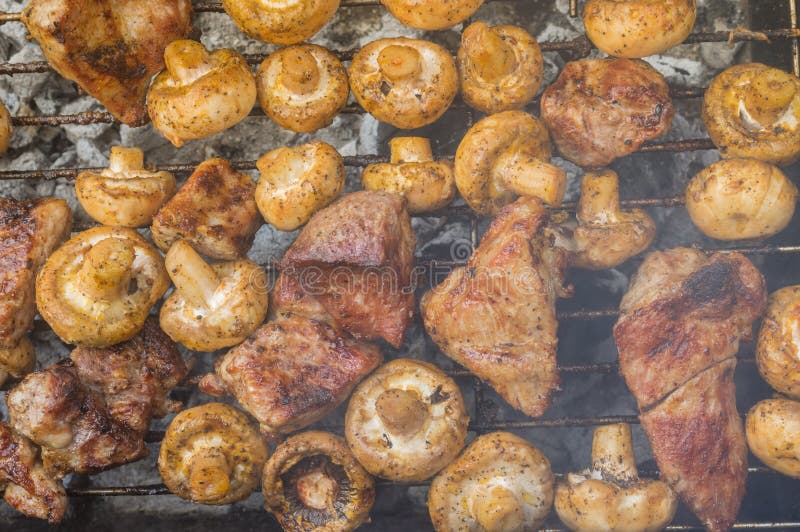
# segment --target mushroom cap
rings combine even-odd
[[[519,153],[546,162],[550,160],[552,150],[547,129],[541,121],[529,114],[522,111],[506,111],[486,117],[475,124],[467,133],[458,147],[455,158],[455,179],[459,192],[471,208],[481,214],[494,214],[504,206],[516,199],[517,195],[506,189],[494,178],[492,169],[498,157],[505,152]]]
[[[295,147],[282,147],[267,153],[257,161],[257,167],[261,174],[256,188],[255,197],[260,212],[270,224],[283,231],[292,231],[305,224],[318,211],[334,200],[344,188],[345,178],[344,160],[335,148],[324,142],[315,141]]]
[[[800,478],[800,445],[798,445],[798,435],[800,435],[800,402],[783,398],[777,398],[760,401],[748,412],[745,425],[747,442],[752,453],[771,468],[785,475],[795,478]]]
[[[777,391],[800,401],[800,286],[789,286],[778,290],[769,296],[767,310],[760,329],[756,352],[756,360],[759,372],[766,382]]]
[[[0,155],[3,155],[7,151],[13,132],[12,120],[8,110],[1,100],[0,102]]]
[[[265,509],[274,514],[286,532],[300,532],[308,530],[343,531],[353,530],[369,519],[369,512],[375,500],[374,481],[355,458],[341,437],[324,432],[310,431],[290,437],[278,446],[264,468],[261,488],[265,499]]]
[[[438,30],[445,29],[460,23],[468,18],[482,5],[484,0],[381,0],[381,2],[394,17],[404,24],[411,27],[424,30]]]
[[[209,403],[182,411],[170,423],[161,445],[158,460],[159,473],[168,489],[179,497],[198,503],[213,505],[223,505],[246,499],[257,487],[261,470],[268,457],[268,448],[261,438],[257,428],[247,416],[236,408],[220,403]]]
[[[483,113],[490,114],[523,107],[535,97],[541,86],[543,73],[543,58],[538,41],[522,28],[510,24],[488,28],[503,40],[511,49],[516,60],[516,68],[498,81],[483,79],[463,46],[458,50],[457,59],[462,96],[467,104]],[[476,34],[469,30],[484,22],[476,22],[465,29],[462,35],[462,43]]]
[[[587,36],[597,48],[608,55],[626,58],[640,58],[661,53],[683,42],[693,29],[696,17],[696,0],[624,0],[590,0],[584,5],[583,18]]]
[[[118,227],[95,227],[74,236],[59,248],[48,258],[37,277],[36,284],[36,302],[39,313],[65,343],[95,347],[105,347],[130,339],[141,329],[151,308],[164,294],[169,286],[169,280],[161,254],[134,229]],[[88,253],[97,245],[109,239],[130,246],[133,261],[129,271],[130,279],[127,289],[111,300],[100,299],[89,296],[77,281],[78,275],[87,260]]]
[[[397,359],[384,365],[359,385],[350,400],[345,419],[345,435],[351,450],[362,465],[373,475],[399,482],[421,481],[431,477],[452,461],[464,447],[469,420],[460,390],[454,381],[433,364],[409,359]],[[405,408],[409,402],[392,401],[389,395],[398,391],[409,396],[415,408]]]
[[[257,95],[255,79],[248,63],[240,53],[229,49],[220,49],[209,53],[199,42],[183,39],[169,43],[163,55],[168,68],[155,78],[149,90],[147,99],[148,111],[155,128],[177,147],[182,146],[185,141],[203,138],[229,128],[247,116],[255,105]]]
[[[772,236],[785,228],[793,218],[798,192],[796,186],[776,167],[768,163],[752,159],[725,159],[714,163],[701,171],[690,180],[686,190],[686,207],[693,222],[705,235],[722,240],[739,240]]]
[[[19,341],[17,345],[13,347],[0,347],[0,372],[11,375],[15,378],[20,378],[34,370],[36,361],[35,350],[33,345],[27,336],[23,336]],[[0,387],[2,384],[4,378],[0,380]]]
[[[800,79],[768,66],[758,63],[750,63],[732,66],[721,73],[710,83],[703,100],[702,117],[710,137],[724,158],[744,157],[757,159],[781,166],[788,165],[800,158]],[[765,126],[754,119],[751,114],[758,109],[748,109],[745,105],[745,94],[752,84],[770,73],[781,72],[781,76],[787,76],[786,81],[794,87],[794,94],[791,104],[781,119],[772,124]]]
[[[263,112],[280,126],[291,131],[308,133],[329,126],[334,118],[346,105],[349,93],[347,70],[335,55],[325,48],[311,44],[304,44],[279,49],[268,56],[260,65],[256,77],[258,99]],[[307,92],[290,90],[282,81],[284,64],[296,59],[298,52],[309,54],[316,61],[318,79],[315,87]]]
[[[340,0],[222,0],[223,7],[242,32],[254,39],[273,44],[288,45],[299,43],[315,35],[334,15],[340,4]]]
[[[132,227],[141,227],[151,224],[153,215],[174,193],[176,188],[175,178],[171,173],[163,171],[153,172],[144,168],[142,151],[138,148],[123,148],[114,146],[112,150],[112,161],[109,167],[98,172],[86,171],[79,174],[75,182],[75,190],[78,201],[92,218],[104,225]],[[115,156],[127,159],[124,163],[115,165]]]
[[[380,39],[367,44],[353,58],[349,72],[351,89],[359,104],[377,119],[401,129],[413,129],[432,123],[442,116],[454,99],[458,90],[458,76],[455,63],[449,52],[440,45],[422,40],[399,37]],[[405,77],[389,79],[379,65],[380,54],[389,46],[405,50],[412,49],[418,53],[416,68]]]

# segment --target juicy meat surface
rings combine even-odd
[[[19,201],[7,198],[0,198],[0,348],[13,348],[32,325],[35,312],[35,274],[55,248],[69,236],[72,222],[72,213],[65,200],[50,198]]]
[[[400,347],[414,309],[413,266],[415,239],[404,197],[384,192],[359,191],[345,196],[319,212],[312,218],[286,253],[280,263],[281,271],[273,295],[274,307],[279,311],[291,312],[332,323],[359,338],[370,339],[382,338],[395,347]]]
[[[356,384],[381,363],[382,355],[376,347],[352,339],[327,324],[298,315],[285,314],[260,328],[246,341],[228,352],[216,365],[216,374],[208,374],[199,385],[204,392],[214,395],[232,394],[243,407],[259,421],[262,432],[268,435],[283,434],[298,430],[320,419],[344,402]]]
[[[53,68],[66,79],[76,82],[82,89],[102,103],[117,119],[130,126],[140,126],[150,121],[144,101],[151,78],[165,67],[163,57],[164,50],[171,41],[187,37],[191,29],[191,0],[31,0],[21,18],[31,34],[39,43],[45,56]]]
[[[556,359],[557,338],[556,299],[568,294],[563,286],[566,257],[561,249],[553,246],[552,239],[544,233],[549,218],[546,209],[537,198],[522,198],[500,210],[466,266],[455,269],[444,282],[424,295],[421,304],[422,315],[427,332],[445,354],[486,381],[515,408],[531,416],[540,416],[546,410],[559,383]]]

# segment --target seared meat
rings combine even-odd
[[[275,310],[301,314],[330,323],[345,330],[358,338],[371,339],[382,338],[395,347],[402,345],[404,334],[413,314],[414,300],[412,277],[415,240],[404,198],[398,195],[374,191],[360,191],[345,196],[314,215],[284,256],[280,264],[282,270],[273,294]]]
[[[489,383],[514,407],[531,416],[539,416],[544,413],[559,382],[556,363],[557,327],[555,307],[556,298],[568,295],[563,286],[566,257],[564,250],[555,247],[545,230],[549,214],[537,198],[523,197],[500,211],[466,266],[455,269],[441,285],[426,293],[421,302],[421,310],[426,330],[444,353]]]
[[[380,364],[383,355],[372,345],[355,341],[327,324],[298,315],[285,314],[260,328],[246,341],[228,352],[216,365],[216,374],[205,375],[199,387],[208,394],[216,395],[233,394],[241,405],[260,422],[262,431],[267,435],[291,433],[320,419],[339,406],[349,395],[356,384]]]
[[[642,411],[641,418],[663,476],[710,531],[727,530],[734,523],[743,494],[746,477],[746,451],[742,421],[736,409],[733,379],[736,353],[741,339],[750,337],[753,322],[766,308],[766,290],[763,275],[743,256],[736,253],[719,253],[708,255],[692,249],[680,248],[648,254],[621,303],[621,314],[614,331],[618,347],[621,370]]]
[[[34,39],[38,41],[48,61],[62,76],[77,83],[81,88],[98,100],[120,121],[131,126],[141,126],[149,121],[145,101],[146,92],[153,75],[164,69],[163,52],[170,42],[187,36],[191,28],[191,0],[31,0],[22,15],[22,19]]]

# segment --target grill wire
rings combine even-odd
[[[481,409],[484,386],[480,380],[472,377],[475,394],[475,410],[472,415],[469,430],[478,433],[514,429],[571,427],[590,427],[613,423],[639,424],[637,415],[622,415],[495,421],[485,418]],[[713,32],[697,32],[690,34],[683,44],[718,42],[745,42],[790,39],[792,43],[792,62],[795,75],[800,76],[800,31],[797,27],[797,0],[789,0],[789,28],[763,30],[755,32],[741,29]],[[88,111],[66,115],[12,116],[13,126],[35,126],[83,125],[119,122],[107,111]],[[90,487],[67,487],[69,497],[155,496],[171,494],[162,483],[137,486]],[[54,169],[17,170],[0,171],[0,180],[73,180],[80,172],[99,168],[58,168]],[[684,152],[716,149],[709,137],[672,141],[650,141],[641,146],[640,152]],[[693,245],[705,251],[734,251],[753,256],[800,254],[800,245],[753,245],[714,247]],[[542,52],[568,52],[571,61],[587,57],[594,47],[584,35],[568,41],[539,41]],[[451,206],[434,213],[425,213],[424,218],[464,218],[469,225],[470,241],[473,250],[479,245],[478,218],[467,206]],[[682,195],[621,200],[622,207],[650,207],[673,208],[682,206],[686,201]],[[581,309],[557,312],[558,320],[581,320],[614,319],[618,313],[617,307],[593,310]],[[0,63],[0,75],[11,75],[48,72],[52,70],[46,61]],[[561,374],[611,374],[619,371],[618,363],[614,362],[559,366]],[[787,529],[800,530],[800,521],[735,523],[735,530]],[[345,166],[358,167],[388,161],[388,157],[374,154],[344,156]],[[416,263],[425,269],[452,268],[464,265],[465,261],[424,258]],[[677,99],[702,98],[706,87],[671,87],[671,97]],[[154,165],[158,169],[182,175],[190,174],[201,161],[191,163]],[[195,13],[224,12],[220,2],[212,0],[194,0],[193,5]],[[466,116],[468,128],[475,122],[475,111],[457,99],[450,109],[462,109]],[[380,0],[341,0],[341,7],[381,6]],[[230,161],[237,170],[255,170],[255,160]],[[775,471],[763,466],[748,467],[748,474],[780,475]],[[164,431],[149,431],[144,438],[147,443],[159,443],[164,435]],[[0,24],[20,21],[20,13],[0,13]],[[351,60],[357,49],[331,50],[343,61]],[[671,524],[666,530],[704,530],[701,526],[689,524]],[[264,60],[268,54],[245,54],[247,61],[255,65]],[[446,371],[453,378],[469,378],[472,374],[465,369]],[[349,104],[342,113],[365,113],[358,104]],[[658,477],[658,470],[640,469],[640,477]],[[572,212],[576,210],[576,202],[565,202],[558,210]],[[577,17],[577,0],[569,0],[569,16]],[[755,358],[739,356],[739,364],[755,365]],[[72,230],[81,231],[97,224],[77,224]],[[376,486],[397,485],[393,482],[376,479]],[[250,116],[266,117],[257,105]],[[274,264],[265,264],[268,273],[275,274],[277,270]],[[342,432],[342,426],[324,426],[325,430]],[[35,329],[48,328],[42,320],[37,319]],[[538,106],[538,96],[526,109],[530,111]],[[489,2],[518,2],[531,0],[485,0]],[[436,158],[453,160],[453,155],[439,154]],[[546,528],[544,532],[561,532],[564,528]],[[401,486],[427,486],[430,481]],[[556,472],[555,477],[560,478],[566,474]],[[638,256],[631,261],[642,260]]]

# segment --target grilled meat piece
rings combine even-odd
[[[356,384],[380,364],[382,356],[377,347],[356,341],[327,324],[298,315],[285,314],[260,328],[246,341],[228,352],[216,365],[216,374],[207,374],[200,383],[200,388],[205,392],[216,396],[232,394],[244,408],[258,420],[265,435],[284,434],[298,430],[320,419],[339,406],[349,395]]]
[[[274,308],[279,311],[296,313],[331,323],[358,338],[371,339],[382,338],[395,347],[401,347],[404,334],[413,314],[414,298],[412,279],[415,238],[406,207],[406,201],[402,196],[378,191],[361,191],[347,195],[315,214],[283,257],[280,264],[282,270],[273,293]]]
[[[555,304],[557,298],[569,295],[563,284],[567,257],[561,248],[554,247],[552,239],[547,233],[548,214],[543,204],[536,198],[523,197],[500,211],[465,267],[455,269],[441,285],[426,293],[421,302],[421,310],[426,330],[444,353],[489,383],[510,404],[530,416],[539,416],[544,413],[559,382],[556,363],[557,327]]]
[[[171,41],[185,37],[190,33],[192,9],[190,0],[31,0],[22,15],[22,20],[54,69],[67,79],[74,81],[86,92],[97,99],[120,121],[131,126],[141,126],[149,121],[144,99],[152,76],[165,68],[163,56],[165,48]]]

